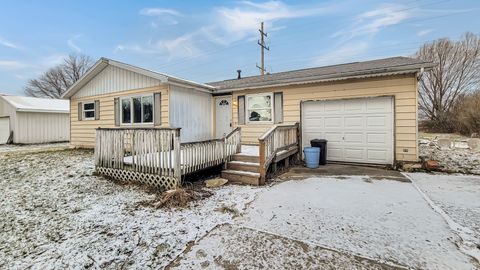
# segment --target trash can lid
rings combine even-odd
[[[313,143],[324,143],[329,142],[325,139],[314,139],[309,142]]]

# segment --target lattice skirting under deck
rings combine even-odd
[[[96,167],[96,171],[98,174],[113,178],[113,179],[125,182],[139,183],[166,190],[168,190],[176,188],[178,184],[178,180],[173,177],[168,177],[160,175],[143,173],[127,170],[114,169],[112,168]]]

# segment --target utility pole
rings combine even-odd
[[[261,25],[259,30],[260,34],[260,40],[258,40],[258,45],[260,45],[261,49],[261,66],[256,65],[256,67],[260,69],[262,77],[264,78],[266,70],[265,67],[265,54],[264,50],[269,50],[269,46],[268,48],[265,44],[265,37],[267,37],[267,33],[265,32],[264,31],[264,22],[261,22]]]

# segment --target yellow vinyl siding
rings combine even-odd
[[[145,94],[161,92],[161,112],[162,126],[169,126],[169,95],[168,86],[157,86],[147,88],[111,93],[103,95],[78,98],[72,98],[70,103],[71,121],[70,134],[71,132],[71,145],[78,147],[94,147],[95,141],[95,128],[99,127],[106,128],[110,128],[115,127],[114,116],[114,99],[118,97],[128,96],[136,94]],[[100,120],[86,120],[78,121],[78,102],[94,101],[92,100],[100,100]],[[144,125],[148,127],[153,125]]]
[[[394,96],[395,100],[395,156],[397,161],[417,161],[417,155],[417,81],[414,75],[397,75],[399,76],[381,77],[370,79],[355,79],[338,82],[330,82],[313,84],[249,90],[234,92],[233,96],[234,100],[232,108],[233,122],[235,128],[238,124],[238,119],[237,96],[244,95],[266,92],[283,92],[283,96],[284,124],[300,122],[300,101],[313,100],[341,99],[383,96]],[[242,131],[242,143],[249,144],[257,144],[260,136],[272,126],[271,124],[248,124],[241,125]]]

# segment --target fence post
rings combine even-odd
[[[259,185],[263,185],[265,183],[266,175],[266,171],[267,169],[265,165],[266,154],[265,151],[265,142],[263,139],[259,139],[259,164],[260,162],[259,170],[260,174]]]
[[[182,178],[181,167],[181,154],[180,135],[180,129],[176,129],[174,132],[174,159],[175,157],[174,166],[174,177],[176,178],[178,187],[182,187],[182,181],[181,176]]]

